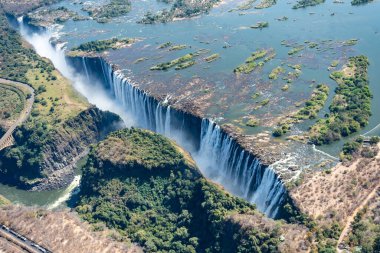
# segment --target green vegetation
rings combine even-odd
[[[377,144],[379,143],[380,139],[378,136],[374,136],[369,139],[368,144],[370,145],[364,145],[364,141],[365,141],[363,137],[357,137],[355,140],[346,142],[343,147],[340,155],[340,159],[343,161],[348,160],[350,161],[354,159],[353,158],[357,157],[372,158],[376,156],[378,152],[378,149]]]
[[[132,63],[137,64],[144,61],[148,60],[148,58],[144,57],[142,57],[137,59]]]
[[[338,66],[339,65],[339,61],[338,60],[334,60],[333,62],[332,60],[332,64],[331,62],[330,67],[334,68]]]
[[[20,90],[12,86],[7,85],[3,84],[0,83],[0,119],[1,123],[0,124],[6,121],[11,120],[17,119],[18,115],[21,113],[24,108],[25,104],[26,96],[23,91]]]
[[[343,45],[346,46],[353,46],[357,44],[358,43],[358,39],[350,39],[348,40],[343,42]]]
[[[269,27],[269,23],[267,22],[259,22],[257,23],[256,24],[256,25],[251,26],[251,28],[256,29],[260,29],[267,28]]]
[[[276,18],[277,21],[287,21],[289,18],[286,16],[284,16],[280,18]]]
[[[205,60],[205,61],[209,63],[214,61],[220,58],[220,55],[216,53],[214,54],[213,54],[203,59]]]
[[[277,2],[277,0],[261,0],[261,2],[256,6],[254,7],[257,9],[261,9],[268,8],[276,4]]]
[[[11,204],[11,202],[7,199],[1,195],[0,196],[0,207],[3,206]]]
[[[275,68],[274,68],[269,75],[269,79],[273,79],[274,80],[278,79],[278,75],[282,73],[285,73],[285,69],[279,66]]]
[[[246,123],[245,122],[246,126],[252,127],[256,127],[258,125],[258,121],[254,119],[249,119]]]
[[[315,6],[321,4],[325,2],[325,0],[301,0],[297,2],[292,8],[294,9],[305,8],[311,6]]]
[[[27,17],[29,24],[31,24],[37,26],[48,27],[55,24],[56,23],[63,23],[70,19],[75,21],[86,20],[89,18],[85,16],[81,16],[77,13],[66,8],[61,6],[61,7],[51,9],[45,8],[40,9],[34,12],[28,14]]]
[[[169,49],[169,51],[174,51],[181,50],[187,48],[187,45],[173,45],[175,46],[171,46]]]
[[[32,49],[27,49],[22,46],[22,41],[19,34],[14,30],[10,27],[4,14],[0,9],[0,76],[4,78],[18,81],[23,82],[28,82],[26,75],[29,69],[36,67],[43,69],[47,73],[47,78],[52,79],[53,77],[52,73],[53,69],[49,64],[44,61],[37,56]]]
[[[106,112],[102,112],[96,108],[90,108],[63,122],[48,123],[45,119],[37,116],[33,117],[15,130],[14,137],[17,144],[1,151],[2,162],[0,165],[0,176],[23,187],[29,187],[43,178],[48,176],[49,171],[44,170],[51,169],[49,166],[53,158],[54,164],[61,164],[65,161],[69,161],[77,155],[85,150],[87,146],[101,138],[101,134],[106,133],[116,127],[112,125],[118,123],[120,119],[112,113]],[[69,146],[72,146],[69,152],[64,149]]]
[[[167,48],[171,46],[172,46],[172,42],[167,42],[165,43],[164,43],[158,46],[158,49],[162,49]]]
[[[0,33],[1,37],[0,44],[0,77],[27,83],[35,89],[35,100],[30,117],[24,124],[16,129],[14,135],[16,145],[5,149],[0,152],[2,162],[0,166],[0,177],[2,181],[6,180],[19,186],[31,186],[42,178],[46,178],[56,164],[64,164],[70,161],[77,152],[83,152],[86,146],[98,138],[96,130],[107,131],[101,127],[108,120],[113,122],[117,121],[107,114],[93,108],[89,109],[89,103],[75,91],[71,85],[53,66],[49,61],[41,58],[29,47],[24,47],[20,35],[10,27],[4,14],[0,12]],[[65,148],[70,146],[70,152]]]
[[[287,133],[291,129],[291,125],[298,123],[304,120],[310,119],[314,119],[317,117],[317,113],[322,109],[328,97],[329,89],[327,85],[323,84],[319,84],[313,91],[310,99],[306,101],[304,107],[299,110],[293,115],[287,119],[278,124],[278,127],[273,131],[273,136],[279,137]]]
[[[192,66],[197,62],[193,61],[189,61],[182,63],[178,64],[175,68],[175,70],[179,70],[187,68]]]
[[[308,47],[312,49],[318,47],[318,44],[314,42],[310,42],[308,45]]]
[[[264,65],[264,62],[260,62],[258,63],[255,61],[263,58],[268,55],[269,50],[262,49],[262,50],[255,51],[255,52],[251,54],[251,56],[246,59],[244,64],[239,65],[238,67],[234,69],[234,73],[243,73],[248,74],[250,73],[258,67],[260,67]]]
[[[290,89],[288,88],[290,88],[288,84],[285,84],[281,89],[282,91],[286,91]]]
[[[175,66],[180,67],[179,69],[183,68],[182,67],[186,67],[186,63],[187,64],[191,64],[187,66],[188,67],[195,64],[196,63],[192,61],[193,59],[193,54],[190,53],[175,59],[169,62],[161,63],[154,66],[149,69],[152,70],[167,70]],[[189,63],[189,62],[193,62],[194,63]],[[180,66],[178,65],[181,65],[181,68]]]
[[[50,62],[41,58],[30,48],[23,47],[22,40],[19,34],[10,27],[4,14],[0,12],[0,77],[7,79],[18,81],[30,84],[36,91],[35,103],[33,107],[32,115],[39,120],[47,121],[50,124],[58,123],[78,114],[82,110],[88,106],[87,101],[77,93],[69,83],[58,73]]]
[[[288,55],[294,55],[302,51],[303,49],[304,51],[304,47],[303,46],[299,46],[297,47],[296,47],[292,49],[288,52]]]
[[[171,1],[166,1],[167,3],[171,3],[172,5],[170,9],[165,9],[155,14],[148,11],[139,23],[147,24],[162,23],[166,23],[174,20],[175,19],[188,18],[200,15],[200,14],[207,13],[210,11],[214,4],[218,3],[221,0],[205,0],[201,1],[197,0],[198,1],[188,0],[175,0]]]
[[[2,0],[0,1],[1,9],[0,7],[1,12],[3,12],[11,14],[15,16],[21,16],[26,14],[38,8],[43,6],[47,6],[58,2],[62,0]]]
[[[116,229],[123,235],[128,235],[133,241],[143,246],[145,252],[222,252],[224,247],[230,247],[230,252],[249,252],[253,247],[259,251],[275,251],[279,242],[279,235],[276,231],[266,232],[259,229],[251,230],[242,230],[235,222],[233,232],[231,232],[231,215],[242,213],[255,215],[255,208],[246,202],[230,195],[203,178],[188,155],[168,139],[146,130],[132,129],[119,130],[111,135],[92,149],[87,162],[83,169],[82,183],[79,202],[76,209],[83,218],[92,223],[104,222],[108,227]],[[227,240],[229,244],[225,246]]]
[[[92,41],[84,43],[76,47],[72,48],[71,52],[72,51],[93,52],[102,52],[111,49],[115,50],[116,49],[122,48],[134,42],[135,41],[134,39],[126,38],[121,39],[115,38],[111,38],[113,39],[102,40]]]
[[[380,252],[380,224],[375,221],[378,219],[378,206],[371,210],[367,207],[363,208],[356,216],[351,226],[352,230],[348,237],[348,244],[353,251],[355,248],[359,248],[362,250],[359,252],[369,253],[376,252]],[[375,201],[374,205],[379,205],[379,201],[377,199],[377,204]]]
[[[355,6],[360,5],[366,4],[371,2],[374,0],[352,0],[351,3],[351,5]]]
[[[270,101],[269,98],[267,98],[263,100],[259,103],[261,106],[267,106],[265,105],[269,104]]]
[[[230,10],[230,12],[233,11],[241,11],[248,10],[252,8],[253,8],[253,4],[257,1],[255,0],[247,0],[247,1],[237,6],[237,8],[235,9]]]
[[[367,57],[363,56],[358,56],[349,58],[349,63],[345,66],[341,72],[333,72],[330,77],[338,83],[333,101],[329,108],[330,114],[324,119],[320,119],[310,130],[310,141],[316,145],[327,144],[339,139],[343,136],[347,136],[358,131],[362,127],[368,124],[368,121],[371,114],[370,106],[372,95],[369,89],[369,83],[367,74],[367,70],[369,63]]]
[[[99,22],[103,23],[104,22],[108,22],[108,20],[114,18],[119,17],[125,15],[130,12],[131,8],[131,1],[129,0],[110,0],[110,2],[106,4],[100,6],[88,5],[83,8],[83,10],[88,12],[89,15]]]

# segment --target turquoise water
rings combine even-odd
[[[64,190],[51,191],[43,192],[29,192],[22,190],[18,189],[15,187],[8,186],[3,184],[0,184],[0,194],[2,195],[11,201],[11,202],[30,206],[37,205],[42,206],[46,206],[54,201],[61,196],[64,191]]]
[[[162,97],[170,94],[182,101],[202,102],[197,105],[204,116],[220,119],[220,123],[231,123],[236,125],[248,134],[252,134],[270,129],[279,116],[296,109],[295,104],[303,101],[309,97],[316,83],[327,83],[331,90],[329,101],[320,113],[322,117],[328,110],[333,94],[336,83],[328,78],[330,73],[327,68],[333,60],[340,60],[338,70],[349,56],[363,54],[368,56],[371,64],[369,69],[370,87],[374,97],[372,104],[373,115],[370,119],[369,125],[358,134],[366,133],[380,123],[380,73],[380,51],[378,47],[380,40],[380,2],[376,1],[364,6],[352,7],[348,1],[343,4],[326,3],[318,6],[299,10],[291,10],[292,2],[281,1],[271,8],[260,10],[250,9],[245,16],[237,12],[228,12],[241,1],[229,1],[212,10],[209,14],[194,18],[165,24],[145,25],[136,23],[147,10],[157,11],[167,5],[152,0],[133,1],[133,11],[125,17],[118,18],[107,24],[99,24],[94,21],[67,21],[60,30],[59,40],[66,43],[69,48],[91,40],[106,39],[113,37],[133,37],[142,39],[131,47],[111,52],[107,57],[110,62],[116,64],[142,88],[154,95]],[[49,205],[64,195],[66,190],[37,193],[27,192],[0,184],[0,193],[12,201],[28,205]],[[249,75],[235,76],[233,69],[243,62],[250,54],[260,48],[273,48],[276,52],[276,57],[265,65],[263,69]],[[190,68],[179,71],[149,71],[150,66],[176,58],[199,49],[208,49],[209,53],[196,57],[197,64]],[[268,75],[273,68],[283,64],[287,72],[293,71],[287,65],[302,64],[302,75],[292,83],[289,91],[283,92],[280,88],[286,83],[280,78],[275,81],[268,79]],[[305,40],[319,43],[319,49],[306,49],[294,57],[289,57],[288,52],[292,49],[280,44],[284,40],[295,45],[305,45]],[[157,46],[168,41],[177,44],[186,44],[189,48],[178,51],[158,50]],[[260,120],[260,127],[252,129],[245,127],[241,122],[246,116],[253,116]],[[345,139],[332,145],[320,147],[320,149],[336,156]],[[80,10],[81,6],[66,0],[54,6],[64,6],[86,15]],[[269,21],[269,28],[261,30],[248,28],[260,21]],[[211,63],[206,63],[203,58],[214,53],[219,53],[221,58]],[[359,41],[356,46],[342,46],[342,41],[358,37]],[[268,98],[271,102],[263,108],[255,108],[258,102]],[[313,152],[310,147],[300,150],[299,155],[305,157]],[[313,122],[309,121],[297,126],[301,131],[307,129]],[[135,60],[145,56],[149,59],[138,64],[134,64]],[[260,93],[260,97],[252,100],[252,95],[256,92]],[[380,126],[369,134],[380,134]],[[277,19],[287,15],[288,21],[277,21]],[[232,47],[223,48],[226,44]]]
[[[370,84],[374,97],[372,104],[373,115],[368,126],[358,134],[366,133],[380,123],[380,97],[375,95],[380,93],[380,76],[376,70],[380,68],[380,51],[378,47],[380,27],[379,2],[353,8],[347,0],[344,4],[325,3],[318,6],[295,10],[291,8],[295,1],[281,1],[276,5],[267,9],[245,11],[246,15],[239,15],[240,11],[228,12],[242,1],[229,1],[213,9],[210,14],[190,19],[165,24],[145,25],[136,23],[148,9],[154,12],[167,6],[162,3],[158,3],[154,0],[133,2],[133,11],[125,17],[118,18],[107,24],[99,24],[94,21],[68,22],[64,24],[60,40],[67,42],[68,49],[87,41],[117,37],[134,37],[142,39],[130,48],[113,51],[107,57],[111,62],[116,64],[142,88],[159,97],[169,94],[182,100],[195,101],[202,101],[199,106],[204,116],[222,119],[220,123],[233,123],[240,127],[249,135],[273,126],[269,122],[277,122],[279,115],[296,110],[295,103],[303,101],[309,97],[314,87],[313,80],[317,83],[326,83],[331,87],[330,103],[336,83],[329,78],[330,71],[326,70],[333,60],[340,60],[337,71],[349,56],[363,54],[368,56],[371,64],[369,70]],[[243,62],[250,54],[260,48],[274,48],[277,57],[265,65],[263,69],[237,78],[232,70]],[[209,53],[198,57],[194,66],[185,70],[151,71],[148,69],[155,64],[171,60],[199,49],[208,49]],[[285,83],[281,77],[275,81],[268,79],[269,71],[282,64],[288,73],[293,70],[286,65],[302,64],[302,76],[291,84],[289,91],[284,92],[280,89]],[[305,40],[318,43],[320,49],[306,49],[292,58],[288,54],[291,48],[280,44],[284,39],[295,45],[305,45]],[[159,50],[157,46],[168,41],[177,44],[187,44],[188,49],[177,51]],[[260,120],[262,127],[255,129],[246,128],[241,122],[246,116],[254,116]],[[344,141],[321,148],[327,152],[336,155]],[[261,30],[252,29],[248,27],[261,21],[269,21],[269,28]],[[219,53],[221,58],[211,63],[204,62],[202,58],[214,53]],[[78,11],[82,7],[67,0],[59,4]],[[343,46],[341,42],[354,38],[360,39],[356,46]],[[257,103],[267,98],[271,100],[267,107],[256,109]],[[299,126],[300,130],[305,129],[314,122],[309,121]],[[135,60],[145,56],[148,60],[134,65]],[[257,92],[261,94],[260,98],[254,100],[250,97]],[[328,102],[319,115],[324,115],[328,110]],[[283,16],[289,17],[288,21],[276,21]],[[370,132],[375,135],[379,130]],[[232,47],[223,48],[224,44]]]

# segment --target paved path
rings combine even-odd
[[[352,222],[354,221],[355,217],[360,210],[361,210],[368,204],[369,200],[376,196],[378,188],[379,190],[380,188],[380,184],[378,184],[367,196],[363,201],[354,211],[347,219],[345,226],[342,231],[338,241],[337,244],[337,252],[344,252],[343,250],[339,248],[342,243],[344,239],[348,233],[351,227]]]
[[[18,233],[3,225],[0,225],[0,237],[4,238],[8,241],[22,248],[25,252],[36,253],[50,253],[52,252],[44,248],[32,241],[26,238]]]
[[[1,150],[8,146],[12,144],[13,140],[13,136],[12,135],[17,126],[21,125],[21,124],[27,120],[31,112],[35,97],[34,94],[34,89],[28,85],[24,83],[12,81],[10,80],[0,78],[0,83],[1,83],[13,86],[17,88],[18,87],[22,87],[28,91],[31,95],[32,96],[28,99],[26,101],[24,110],[22,111],[18,120],[13,124],[11,126],[3,136],[1,137],[0,142],[0,150]]]

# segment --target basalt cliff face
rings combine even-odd
[[[144,247],[144,252],[278,252],[302,252],[302,248],[308,248],[305,239],[306,228],[298,225],[290,225],[264,217],[253,205],[226,192],[222,187],[211,182],[203,177],[189,154],[165,137],[146,130],[134,129],[124,129],[110,134],[106,139],[92,148],[83,171],[82,183],[77,212],[85,219],[92,223],[104,223],[108,226],[129,235],[132,241]]]
[[[110,98],[118,102],[119,106],[134,120],[134,126],[144,128],[169,137],[191,152],[203,175],[223,185],[229,191],[257,205],[258,209],[273,218],[282,218],[284,214],[283,206],[287,203],[287,192],[280,178],[273,169],[270,164],[263,160],[253,152],[246,150],[239,142],[237,137],[230,134],[211,120],[197,116],[177,108],[167,99],[162,99],[140,89],[136,86],[130,80],[102,58],[94,57],[90,58],[82,57],[73,57],[67,61],[76,71],[91,83],[97,83],[101,85]]]
[[[15,133],[16,145],[1,152],[3,162],[0,168],[2,174],[6,177],[8,181],[15,183],[20,187],[35,191],[56,189],[61,188],[69,184],[74,179],[74,166],[76,161],[85,155],[90,144],[96,143],[103,138],[107,134],[123,125],[121,119],[116,115],[112,113],[102,111],[95,107],[92,107],[80,113],[76,116],[63,123],[59,128],[48,131],[48,132],[43,140],[35,140],[38,134],[38,128],[32,129],[22,126]],[[16,154],[25,149],[37,152],[25,153],[20,159]],[[31,162],[32,155],[38,157],[38,161]],[[32,169],[27,167],[31,165]],[[29,169],[32,173],[26,171]]]

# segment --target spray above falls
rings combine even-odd
[[[38,54],[51,60],[57,69],[67,78],[72,81],[74,87],[90,101],[101,109],[117,113],[126,121],[128,126],[134,126],[148,129],[164,135],[174,140],[191,153],[202,173],[210,179],[223,185],[228,191],[257,205],[258,209],[270,217],[276,218],[280,216],[280,210],[284,203],[287,196],[286,189],[279,178],[271,167],[261,163],[258,158],[246,151],[232,138],[227,134],[216,124],[208,119],[202,119],[187,113],[173,109],[170,105],[170,100],[160,102],[145,92],[134,86],[130,80],[119,71],[114,71],[111,65],[100,58],[66,58],[64,51],[60,46],[54,46],[49,42],[53,34],[49,31],[37,33],[31,33],[25,25],[20,21],[21,32],[25,39],[34,46]]]

